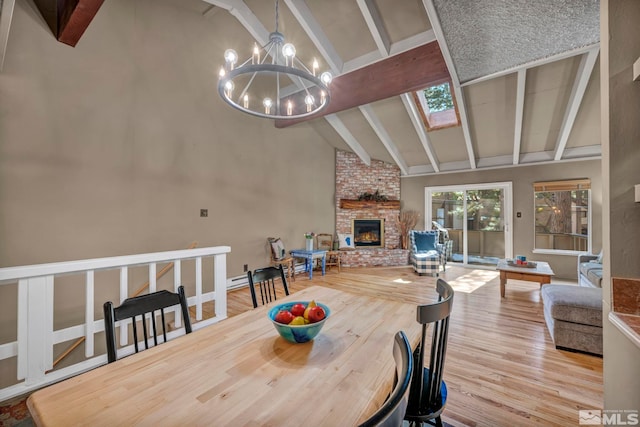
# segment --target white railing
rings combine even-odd
[[[188,297],[188,306],[195,306],[196,316],[193,326],[195,330],[227,318],[227,299],[226,254],[230,252],[230,246],[220,246],[144,254],[5,268],[0,269],[0,286],[13,284],[18,286],[17,305],[17,341],[0,344],[0,361],[17,356],[17,373],[16,384],[0,389],[0,401],[26,393],[85,371],[106,363],[106,354],[95,356],[94,335],[105,330],[103,319],[94,319],[94,282],[95,272],[109,270],[119,270],[119,297],[121,302],[128,297],[129,267],[148,267],[149,292],[156,291],[157,278],[156,264],[173,263],[173,282],[175,291],[182,283],[182,261],[194,260],[195,295]],[[54,287],[59,276],[84,275],[85,306],[83,323],[54,331]],[[53,370],[53,345],[84,338],[85,360],[63,368]],[[213,292],[203,292],[203,259],[213,259]],[[215,316],[203,321],[203,303],[214,301]],[[175,316],[177,329],[172,335],[184,333],[179,316]],[[120,346],[127,346],[128,333],[120,333]],[[11,301],[0,301],[0,308],[15,304]],[[127,325],[122,321],[120,327],[126,332]],[[124,353],[130,352],[130,348],[124,347]]]

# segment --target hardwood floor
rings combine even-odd
[[[603,400],[602,361],[599,357],[555,349],[545,325],[539,287],[536,283],[511,280],[507,283],[506,298],[501,299],[499,292],[499,276],[497,271],[464,269],[459,267],[448,267],[447,272],[440,276],[450,283],[456,292],[451,320],[445,374],[449,395],[442,419],[453,426],[565,426],[578,425],[578,409],[602,409]],[[426,304],[436,299],[435,278],[415,275],[411,267],[382,267],[378,268],[343,268],[340,274],[335,268],[323,276],[316,272],[311,282],[303,273],[296,276],[296,281],[288,284],[292,294],[312,284],[331,287],[346,291],[355,290],[380,297]],[[228,293],[228,314],[232,316],[252,308],[248,287]]]

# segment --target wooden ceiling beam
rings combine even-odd
[[[104,2],[104,0],[35,0],[35,3],[57,40],[70,46],[75,47]]]
[[[331,101],[326,109],[314,115],[299,119],[285,119],[275,120],[275,127],[282,128],[377,101],[445,82],[451,79],[444,59],[437,42],[432,42],[385,59],[363,68],[335,77],[330,87],[331,93]]]

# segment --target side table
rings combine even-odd
[[[309,272],[309,279],[312,279],[313,275],[313,258],[322,258],[322,275],[325,275],[326,259],[327,250],[316,250],[296,249],[290,251],[291,257],[296,258],[303,258],[305,261],[305,272]]]

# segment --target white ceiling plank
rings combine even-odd
[[[8,43],[8,38],[12,20],[15,0],[4,0],[2,3],[2,8],[0,16],[0,72],[2,71],[6,52]]]
[[[439,162],[435,154],[435,151],[429,138],[416,105],[413,98],[407,93],[401,95],[401,99],[413,124],[417,134],[428,157],[432,168],[435,172],[439,172]]]
[[[541,165],[593,160],[601,160],[601,145],[592,145],[594,146],[577,147],[567,149],[567,156],[561,160],[557,161],[553,159],[554,151],[548,151],[523,154],[521,161],[516,167],[512,164],[510,155],[505,155],[480,159],[477,170],[489,170]],[[429,165],[419,165],[410,167],[408,175],[401,177],[403,178],[439,174],[472,172],[467,161],[457,161],[441,163],[441,170],[438,172],[434,171]]]
[[[516,98],[515,123],[513,157],[513,164],[516,165],[519,163],[522,135],[523,118],[526,80],[526,69],[518,70],[517,79],[517,93]]]
[[[467,152],[469,159],[470,167],[474,170],[476,167],[476,162],[475,155],[472,143],[468,118],[466,110],[465,101],[462,88],[458,85],[453,85],[454,92],[456,99],[457,105],[466,146]]]
[[[376,50],[363,55],[359,57],[353,59],[344,63],[342,75],[370,65],[384,59],[378,50]]]
[[[409,50],[432,42],[437,40],[434,31],[431,29],[426,31],[404,39],[392,44],[390,50],[390,57],[398,54]]]
[[[425,165],[421,165],[417,166],[413,166],[409,167],[409,172],[407,176],[407,177],[414,176],[419,176],[431,174],[436,173],[431,166]]]
[[[581,104],[592,72],[599,53],[599,49],[594,49],[582,56],[574,84],[570,95],[568,105],[564,117],[556,146],[554,160],[561,160],[563,156],[565,148],[573,127],[579,108]]]
[[[368,66],[389,56],[393,56],[434,41],[436,40],[433,30],[429,30],[404,39],[391,45],[388,56],[383,56],[379,50],[373,51],[351,60],[344,63],[342,75],[349,72]]]
[[[423,4],[426,10],[441,51],[453,83],[454,96],[456,97],[457,105],[468,155],[471,169],[476,169],[476,162],[469,126],[468,118],[463,93],[451,55],[447,46],[439,19],[432,0],[423,0]]]
[[[336,114],[331,114],[324,117],[333,127],[340,135],[343,139],[349,146],[367,166],[371,166],[371,160],[370,156],[363,147],[362,147],[340,119],[338,118]]]
[[[334,76],[338,75],[342,72],[344,63],[337,52],[316,20],[313,16],[311,11],[304,0],[285,0],[286,4],[321,54],[331,69]]]
[[[583,54],[599,48],[599,43],[593,44],[572,50],[536,60],[497,72],[462,83],[461,86],[466,86],[514,73],[524,69],[528,69],[550,63],[558,61]]]
[[[404,176],[408,173],[408,167],[397,147],[379,119],[373,110],[370,104],[358,107],[368,122],[395,162]]]
[[[565,149],[565,154],[562,159],[572,159],[594,157],[602,157],[602,145],[592,145],[590,146],[573,147]]]
[[[357,0],[357,3],[378,49],[381,53],[383,57],[389,56],[391,43],[390,38],[384,26],[382,18],[376,5],[372,0]]]

